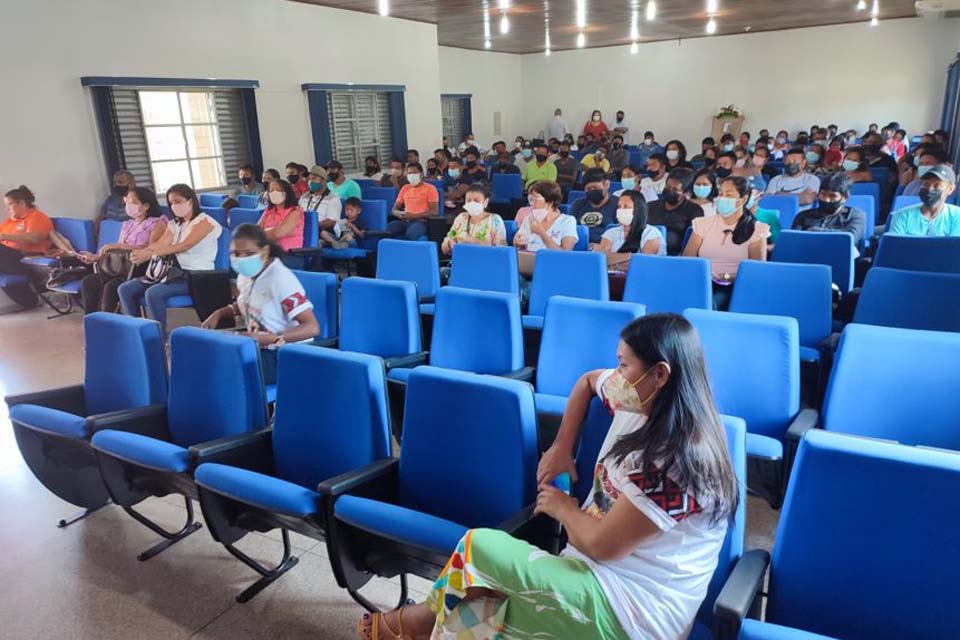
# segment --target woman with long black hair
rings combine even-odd
[[[590,248],[607,254],[607,265],[616,265],[628,262],[633,254],[640,253],[655,255],[666,255],[666,243],[658,228],[647,224],[648,212],[646,200],[639,191],[623,191],[618,200],[617,219],[618,225],[607,230],[602,234],[600,243]]]
[[[535,511],[555,518],[566,531],[570,543],[557,558],[503,532],[486,529],[470,530],[458,545],[427,601],[386,614],[365,615],[357,627],[361,638],[425,638],[460,608],[501,615],[502,639],[536,638],[685,639],[709,585],[729,522],[737,507],[738,491],[722,425],[707,379],[701,344],[691,324],[676,314],[656,314],[636,319],[623,330],[617,350],[618,368],[585,373],[572,390],[556,440],[541,460],[537,474],[540,490]],[[579,429],[593,396],[597,394],[614,416],[596,462],[592,493],[582,505],[550,483],[563,472],[576,479],[575,453]],[[476,617],[459,612],[461,622]]]

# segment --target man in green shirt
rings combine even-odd
[[[343,170],[343,165],[339,162],[335,160],[329,162],[327,166],[328,188],[344,202],[352,196],[362,200],[362,194],[361,189],[358,183],[352,179],[347,179]]]
[[[548,160],[549,154],[547,143],[540,141],[534,149],[535,155],[535,161],[527,163],[524,167],[522,175],[525,189],[527,189],[533,184],[540,181],[557,182],[557,169],[555,165]]]

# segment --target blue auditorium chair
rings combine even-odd
[[[124,221],[108,219],[102,221],[99,230],[97,245],[97,253],[106,245],[118,243],[123,222]]]
[[[513,240],[518,230],[518,226],[515,220],[505,220],[504,223],[506,234],[506,242],[508,246],[513,246]]]
[[[581,190],[574,190],[572,189],[568,192],[565,204],[570,205],[574,204],[578,200],[585,198],[585,191]]]
[[[264,209],[252,208],[245,208],[237,207],[230,210],[229,215],[228,227],[231,232],[242,224],[257,224],[264,213]]]
[[[227,227],[227,217],[225,209],[219,207],[203,207],[203,212],[215,220],[220,225],[225,228]]]
[[[765,209],[778,210],[782,230],[790,230],[794,220],[799,212],[799,196],[795,195],[764,195],[760,200],[760,206]]]
[[[873,195],[866,194],[854,195],[849,196],[845,206],[857,208],[864,212],[865,216],[865,227],[863,237],[858,245],[858,249],[862,254],[872,245],[877,216],[878,206]]]
[[[874,267],[868,271],[854,314],[854,323],[913,329],[960,332],[960,274],[908,271],[879,267]]]
[[[899,640],[905,638],[953,638],[960,623],[960,607],[956,606],[956,576],[960,568],[960,542],[955,532],[960,523],[960,511],[944,507],[944,497],[960,494],[960,455],[816,430],[807,433],[800,445],[773,546],[772,560],[766,551],[749,551],[741,558],[715,604],[717,640],[811,640],[827,638],[850,640]],[[765,595],[764,621],[758,620]],[[769,583],[764,584],[769,565]]]
[[[190,450],[200,463],[194,474],[204,518],[215,540],[260,575],[260,579],[237,596],[239,603],[248,601],[298,562],[291,554],[289,530],[323,541],[326,533],[326,518],[317,489],[320,483],[354,470],[385,463],[392,457],[385,377],[382,362],[378,357],[293,344],[281,349],[278,355],[278,401],[272,430],[259,431],[209,445],[200,445]],[[274,568],[268,568],[233,546],[250,531],[265,532],[281,528],[284,555]],[[337,395],[351,401],[327,403],[318,411],[315,393],[317,379],[336,381]]]
[[[375,575],[386,577],[401,576],[400,605],[407,597],[407,573],[433,580],[441,570],[461,537],[471,528],[498,528],[519,536],[529,523],[536,494],[537,441],[534,396],[530,385],[520,381],[423,366],[410,374],[404,421],[405,425],[399,459],[380,462],[322,483],[319,490],[331,515],[327,548],[336,580],[360,604],[373,612],[377,608],[358,590]]]
[[[392,187],[387,187],[371,186],[363,191],[363,200],[380,200],[385,202],[388,210],[392,210],[398,195],[399,189]]]
[[[583,374],[593,370],[617,367],[617,348],[622,330],[633,320],[644,315],[644,306],[640,304],[579,299],[555,295],[547,302],[536,375],[536,402],[538,414],[562,416],[569,395],[576,383]]]
[[[573,250],[577,252],[585,252],[589,250],[589,228],[585,225],[577,225],[578,238]]]
[[[873,262],[873,266],[913,271],[948,273],[960,273],[960,237],[920,237],[885,234],[881,238],[879,246]]]
[[[436,244],[427,242],[412,242],[394,239],[384,239],[378,244],[376,278],[386,280],[395,280],[412,282],[416,285],[418,298],[423,303],[433,302],[440,287],[438,254]]]
[[[605,301],[609,299],[609,282],[605,255],[597,252],[574,252],[554,250],[543,250],[536,252],[534,260],[534,275],[530,290],[528,314],[523,316],[523,328],[528,329],[542,329],[544,316],[548,300],[557,295],[584,299]]]
[[[140,554],[138,560],[148,560],[201,527],[194,519],[192,499],[198,499],[192,474],[197,458],[188,450],[195,445],[262,429],[267,425],[266,401],[256,341],[249,338],[191,327],[181,327],[172,332],[170,342],[171,358],[169,395],[166,403],[128,411],[105,420],[92,420],[94,433],[91,443],[96,452],[101,476],[111,499],[137,521],[165,539]],[[170,494],[183,495],[186,508],[186,522],[180,531],[169,532],[133,508],[150,496],[164,496]]]
[[[230,243],[231,237],[227,228],[223,226],[220,234],[217,239],[217,251],[214,264],[214,270],[226,272],[230,270],[229,256],[230,252]],[[176,308],[189,308],[194,306],[194,301],[191,295],[185,294],[171,297],[166,300],[166,305],[167,309]],[[142,296],[139,302],[141,309],[145,304],[145,300]]]
[[[261,204],[259,195],[249,194],[239,194],[236,199],[240,207],[253,209],[260,208],[264,208]]]
[[[841,293],[848,294],[854,287],[854,243],[852,234],[844,232],[812,232],[785,230],[780,235],[770,261],[782,263],[823,264],[831,267],[831,280]]]
[[[519,296],[519,277],[517,251],[512,247],[494,247],[464,244],[455,244],[453,250],[449,286],[467,289],[508,293]],[[421,305],[421,312],[428,315],[434,313],[434,304],[427,303]]]
[[[523,196],[523,182],[521,174],[494,174],[492,178],[492,188],[491,203],[509,203],[515,199],[521,199]],[[444,193],[441,189],[440,193]]]
[[[362,207],[360,215],[360,219],[366,224],[367,229],[364,238],[359,240],[356,247],[338,249],[327,247],[322,248],[321,254],[324,259],[329,260],[357,261],[365,259],[371,254],[377,251],[379,242],[388,236],[386,231],[387,221],[387,212],[393,207],[393,202],[377,199],[369,199],[365,196],[361,203]]]
[[[93,224],[91,220],[83,219],[56,217],[52,219],[55,230],[65,237],[78,252],[86,251],[95,253],[97,245],[94,241]],[[20,261],[26,265],[49,268],[57,266],[59,262],[58,258],[39,255],[25,257]],[[75,292],[79,292],[79,283],[77,283]]]
[[[199,196],[199,201],[202,208],[206,211],[206,208],[210,207],[214,208],[218,208],[222,207],[224,201],[229,197],[228,194],[218,193],[201,193]]]
[[[412,281],[386,280],[352,277],[344,280],[341,287],[341,318],[338,345],[340,350],[357,352],[377,356],[383,359],[385,368],[389,370],[398,366],[414,366],[425,362],[427,354],[422,351],[422,331],[416,286]]]
[[[84,353],[85,367],[83,383],[79,385],[8,397],[6,401],[17,444],[26,463],[40,482],[61,499],[84,509],[80,516],[60,521],[59,526],[64,527],[103,506],[110,499],[100,477],[94,453],[89,443],[93,420],[102,415],[164,402],[167,391],[167,370],[160,327],[156,322],[98,311],[84,318]]]
[[[850,185],[850,191],[851,197],[860,195],[873,197],[873,214],[871,218],[868,211],[868,219],[876,220],[879,219],[880,197],[880,185],[876,182],[856,182]],[[869,233],[866,235],[872,235],[872,226],[867,226]]]
[[[779,504],[798,436],[817,423],[819,413],[812,409],[800,409],[800,381],[799,328],[795,318],[688,309],[684,314],[697,331],[702,342],[716,403],[722,414],[744,418],[747,426],[746,446],[748,455],[757,459],[764,472],[757,475],[756,489],[775,506]]]
[[[682,313],[686,308],[712,309],[712,284],[709,260],[702,258],[646,255],[638,253],[631,257],[624,287],[623,298],[624,302],[634,302],[644,304],[648,313],[661,313],[665,312]]]
[[[370,178],[355,178],[354,180],[361,188],[363,190],[369,187],[377,186],[377,181]]]

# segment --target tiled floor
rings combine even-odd
[[[203,529],[147,562],[137,562],[135,555],[158,541],[156,536],[115,507],[108,507],[63,531],[54,524],[77,509],[53,496],[35,480],[20,457],[6,413],[6,404],[0,404],[0,561],[0,618],[4,640],[58,639],[202,638],[206,640],[259,638],[354,639],[353,627],[362,611],[335,582],[329,569],[324,545],[295,534],[293,541],[299,564],[247,604],[236,604],[234,596],[257,578],[253,572],[226,553]],[[0,395],[71,385],[82,378],[81,319],[79,314],[47,321],[44,309],[0,316]],[[748,548],[769,547],[777,514],[753,498],[748,505]],[[141,510],[171,530],[179,528],[186,513],[181,498],[170,497],[145,501]],[[256,558],[271,564],[282,554],[278,534],[249,534],[238,546]],[[398,593],[397,585],[379,579],[364,590],[376,601],[387,605]],[[426,580],[411,579],[412,598],[422,599],[430,585]]]

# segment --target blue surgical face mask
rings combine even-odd
[[[919,165],[917,168],[917,178],[921,178],[926,175],[926,174],[935,167],[928,165]]]
[[[850,172],[857,170],[859,167],[859,163],[856,161],[848,160],[844,160],[842,164],[844,170]]]
[[[916,155],[913,160],[915,167],[920,167],[921,157],[920,155]]]
[[[714,201],[715,207],[718,214],[725,217],[734,214],[737,210],[736,205],[737,199],[730,197],[717,197]]]
[[[621,183],[624,190],[634,190],[636,186],[636,179],[633,177],[626,177],[621,179]]]
[[[697,198],[704,199],[708,198],[712,191],[712,185],[697,185],[696,183],[693,187],[694,194]]]
[[[532,150],[530,149],[523,149],[521,153],[523,158],[528,159],[532,156]]]
[[[756,198],[755,194],[751,193],[751,195],[746,205],[745,206],[746,209],[751,209],[755,206]]]
[[[815,164],[819,161],[820,157],[818,153],[810,151],[806,153],[806,158],[809,163]]]
[[[451,168],[452,169],[448,169],[448,173],[450,177],[454,179],[458,178],[460,174],[460,170]]]
[[[264,261],[261,254],[254,254],[254,255],[243,257],[231,257],[230,262],[232,268],[237,274],[249,277],[255,276],[263,270],[264,266]]]
[[[730,152],[734,150],[734,145],[731,143],[726,143],[728,144],[724,144],[722,148],[724,152]]]

